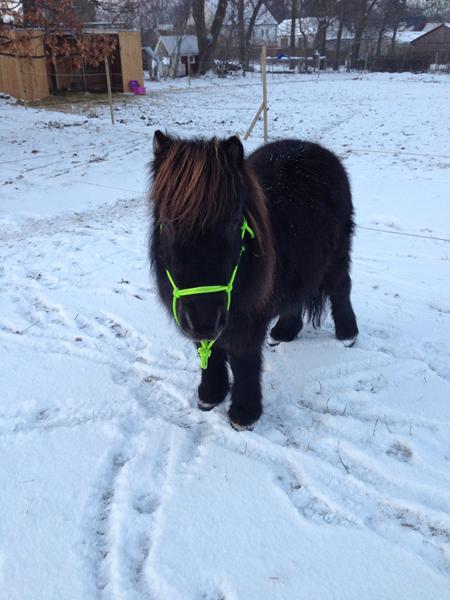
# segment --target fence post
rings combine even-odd
[[[111,121],[114,126],[115,123],[113,108],[112,95],[111,82],[109,66],[109,62],[107,57],[105,57],[104,60],[106,76],[108,92],[109,101],[110,105]]]
[[[261,114],[263,112],[264,128],[264,143],[268,143],[268,116],[267,93],[267,80],[266,57],[266,45],[264,44],[261,50],[261,73],[263,93],[263,99],[261,104],[251,123],[244,136],[244,140],[247,140],[251,134],[253,129]]]
[[[252,131],[256,123],[264,109],[264,105],[262,102],[251,124],[246,132],[244,136],[244,140],[247,140],[251,134]]]
[[[264,123],[264,143],[268,143],[268,126],[267,103],[267,83],[266,60],[267,52],[265,43],[263,44],[261,52],[261,66],[262,76],[263,98],[263,111]]]

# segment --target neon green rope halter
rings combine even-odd
[[[229,283],[226,285],[200,286],[196,287],[179,289],[176,284],[170,272],[166,268],[166,273],[173,290],[173,298],[172,307],[174,318],[178,326],[180,326],[180,322],[177,309],[177,300],[183,297],[192,295],[223,292],[227,294],[227,310],[230,310],[231,300],[231,295],[241,256],[246,247],[242,244],[238,261],[233,270]],[[200,365],[202,369],[206,369],[208,365],[208,361],[212,352],[212,347],[216,340],[202,340],[197,350],[200,360]],[[241,239],[243,240],[247,232],[251,238],[255,238],[255,233],[250,227],[245,217],[244,217],[241,229]]]

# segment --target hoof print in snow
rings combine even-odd
[[[413,454],[411,449],[405,445],[399,442],[394,443],[387,451],[387,455],[391,456],[403,462],[409,462],[411,459]]]
[[[133,503],[133,508],[140,514],[151,514],[155,512],[159,507],[160,503],[159,499],[149,494],[142,494],[135,499]]]

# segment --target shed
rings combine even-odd
[[[77,68],[70,57],[58,57],[53,61],[46,55],[44,45],[44,34],[39,30],[33,30],[32,40],[23,52],[19,50],[15,56],[0,56],[0,90],[22,100],[30,101],[44,99],[50,95],[65,92],[84,91],[102,92],[106,91],[106,76],[104,64],[94,67]],[[117,46],[113,56],[110,60],[110,67],[113,92],[128,92],[128,82],[135,79],[143,86],[143,74],[140,32],[129,30],[105,29],[87,29],[82,32],[87,35],[109,35],[117,37]],[[23,33],[19,30],[10,32],[11,36],[24,38],[29,35],[29,30]],[[69,33],[60,37],[71,38]]]
[[[450,62],[450,23],[442,23],[433,29],[423,34],[411,41],[411,44],[414,50],[414,55],[423,59],[430,63],[445,64]]]
[[[44,54],[43,39],[42,35],[38,31],[34,33],[31,40],[22,43],[23,36],[20,30],[16,30],[8,33],[8,38],[14,40],[17,51],[16,55],[0,55],[0,91],[8,94],[22,100],[38,100],[49,95],[49,90],[47,70],[47,62]]]
[[[198,44],[196,35],[172,35],[168,36],[160,36],[155,48],[155,56],[160,62],[160,66],[163,75],[178,76],[193,75],[198,73],[199,61],[199,55]]]

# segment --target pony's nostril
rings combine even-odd
[[[187,323],[188,326],[191,331],[194,331],[195,328],[190,315],[189,312],[190,311],[185,311],[185,316]]]
[[[224,327],[225,325],[225,318],[224,311],[220,308],[209,311],[198,311],[190,307],[186,307],[182,312],[181,321],[182,327],[189,336],[196,340],[203,339],[212,339],[218,336]]]

